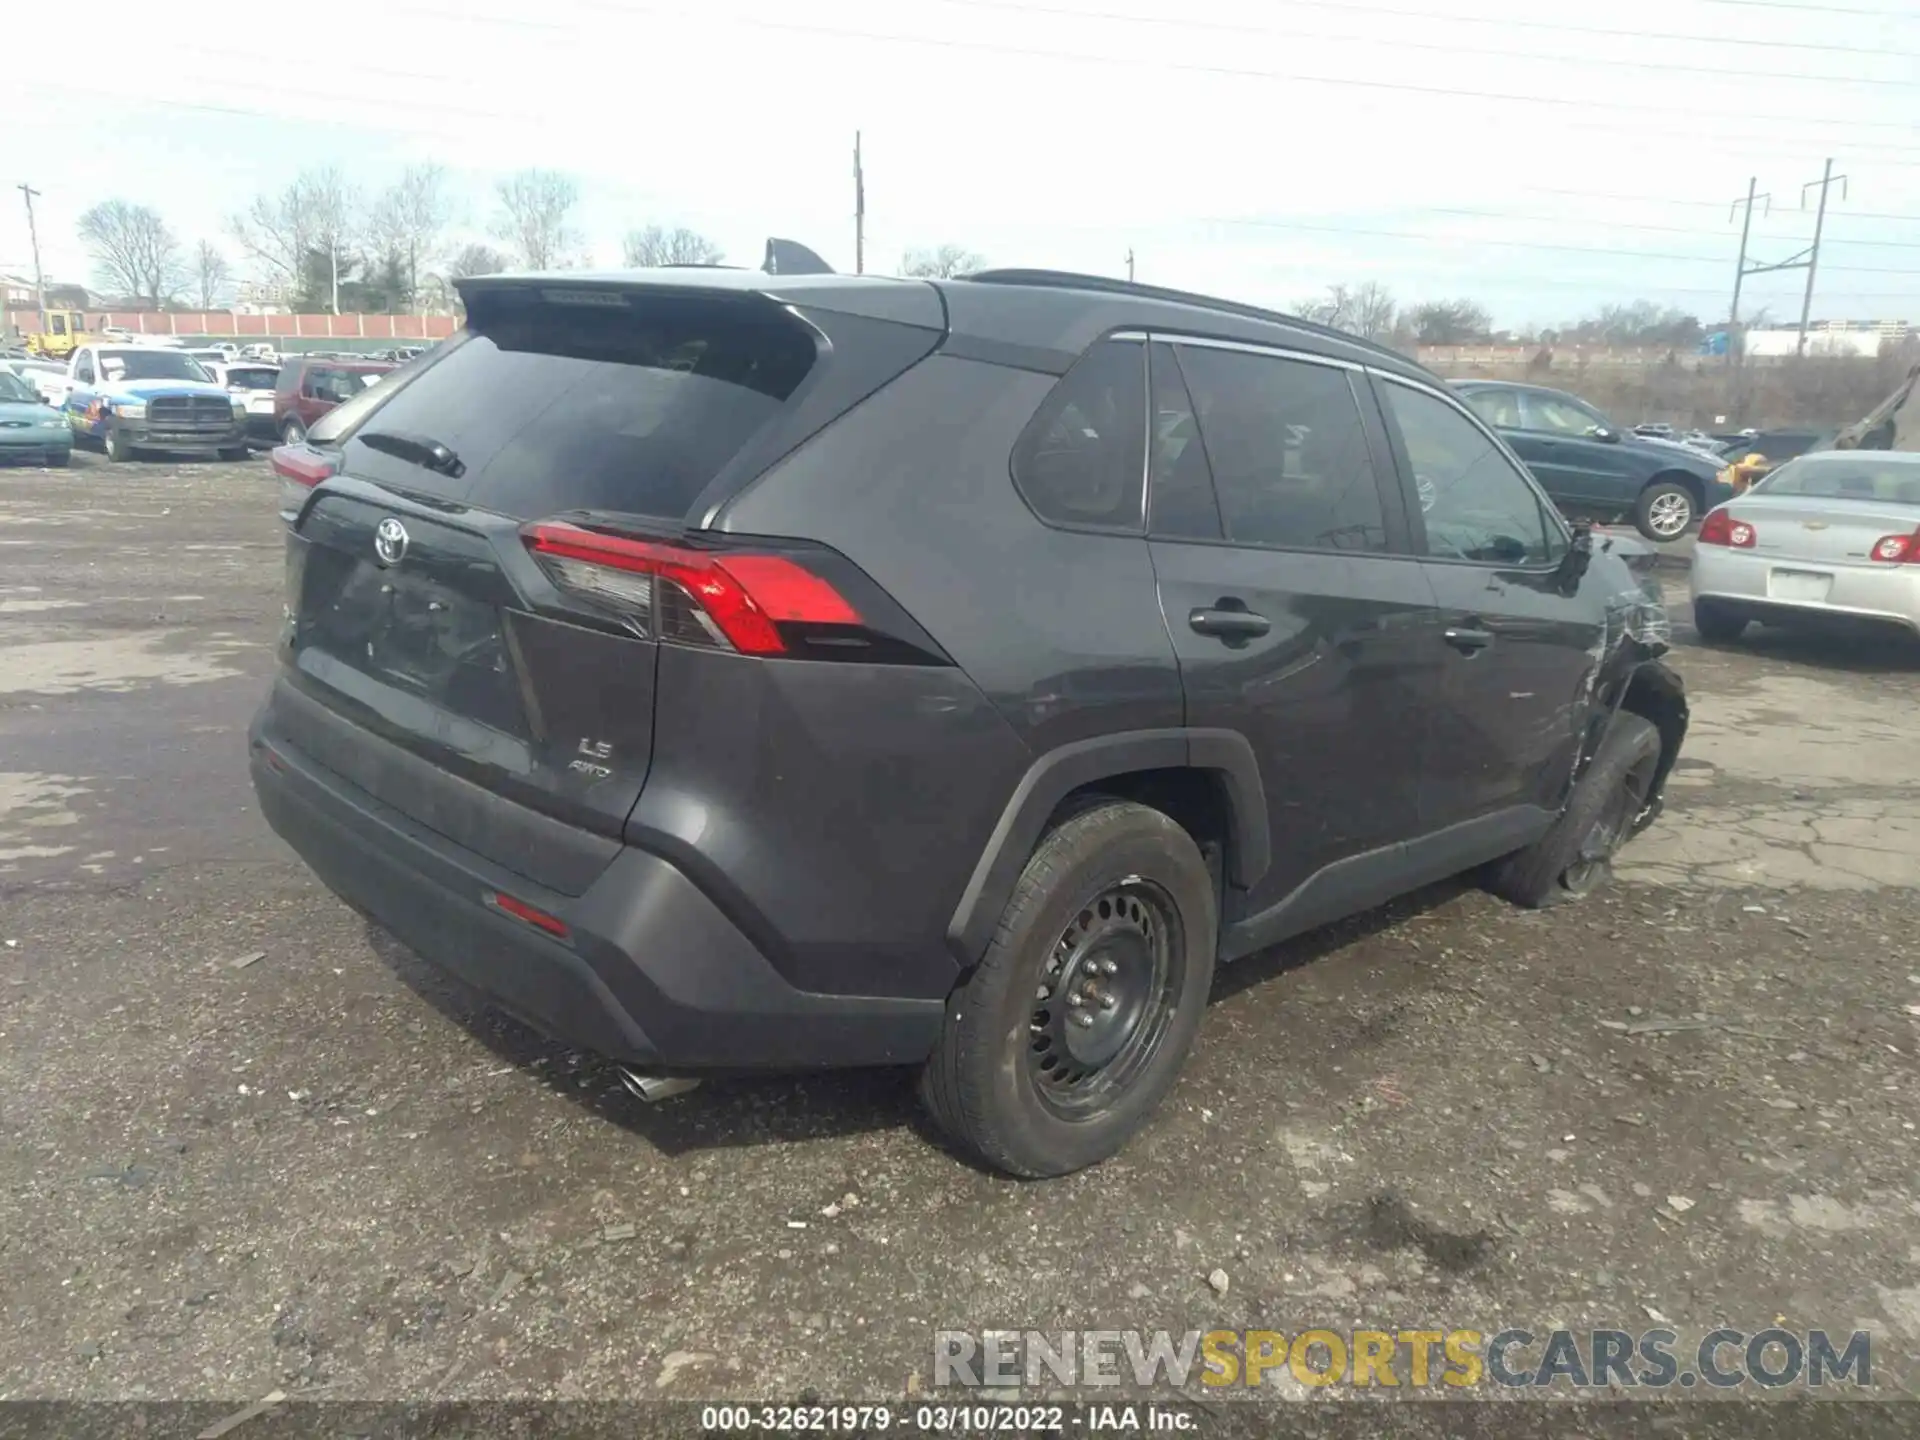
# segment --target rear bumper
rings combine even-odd
[[[250,731],[251,772],[265,818],[330,888],[429,961],[457,975],[500,1006],[552,1037],[639,1067],[678,1072],[788,1070],[919,1063],[930,1053],[943,1020],[943,1000],[818,994],[793,988],[682,870],[650,852],[624,846],[596,881],[575,898],[548,891],[439,836],[307,757],[274,733],[270,710],[263,710]],[[493,893],[507,896],[564,921],[568,934],[557,938],[503,912],[488,900]]]
[[[1693,600],[1712,599],[1762,622],[1782,623],[1849,620],[1887,622],[1920,632],[1920,567],[1801,561],[1715,546],[1696,547],[1690,574],[1690,588]],[[1823,599],[1809,599],[1783,593],[1785,586],[1776,573],[1781,570],[1832,576]]]

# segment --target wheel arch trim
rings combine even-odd
[[[1148,770],[1200,770],[1218,778],[1226,801],[1231,838],[1231,883],[1247,889],[1264,875],[1270,863],[1271,846],[1265,797],[1254,752],[1245,736],[1234,730],[1179,727],[1115,733],[1066,744],[1036,759],[1015,787],[971,874],[946,930],[947,945],[964,967],[974,966],[985,952],[1023,870],[1060,803],[1073,792],[1104,780]]]

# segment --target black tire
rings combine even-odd
[[[1551,830],[1540,841],[1489,866],[1484,883],[1492,893],[1526,908],[1545,908],[1579,898],[1600,887],[1611,874],[1611,862],[1645,803],[1661,753],[1661,738],[1655,726],[1641,716],[1618,711],[1598,751],[1575,788],[1569,805]]]
[[[945,1027],[920,1080],[921,1097],[937,1123],[961,1146],[987,1164],[1022,1178],[1064,1175],[1111,1157],[1142,1126],[1173,1086],[1205,1012],[1218,940],[1214,882],[1194,840],[1167,815],[1136,803],[1108,800],[1068,816],[1043,839],[1028,862],[983,960],[949,998]],[[1095,1050],[1116,1047],[1102,1059]]]
[[[247,460],[250,456],[250,450],[244,446],[222,448],[219,452],[219,457],[222,461],[233,462]]]
[[[62,450],[49,455],[48,464],[51,468],[68,468],[71,462],[71,450]]]
[[[297,445],[303,443],[306,438],[306,431],[303,425],[296,419],[289,418],[284,424],[281,432],[282,440],[289,445]]]
[[[1694,627],[1702,639],[1711,644],[1731,644],[1739,639],[1749,624],[1749,618],[1709,598],[1700,598],[1693,602]]]
[[[1641,492],[1634,509],[1634,523],[1643,536],[1658,543],[1666,543],[1683,537],[1698,517],[1699,504],[1692,490],[1679,482],[1655,480]]]
[[[129,461],[134,458],[134,451],[127,443],[118,430],[109,426],[103,437],[103,449],[108,462],[119,463]]]

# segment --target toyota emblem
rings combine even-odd
[[[387,517],[377,524],[374,539],[374,546],[377,557],[382,564],[390,566],[399,563],[407,553],[410,541],[409,533],[400,520],[393,517]]]

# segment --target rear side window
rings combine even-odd
[[[1044,521],[1061,526],[1139,533],[1143,525],[1147,383],[1144,365],[1145,346],[1136,341],[1105,341],[1093,348],[1057,384],[1023,432],[1012,454],[1013,479],[1028,504]]]
[[[1517,429],[1522,427],[1521,410],[1516,392],[1510,390],[1477,388],[1463,393],[1462,397],[1473,411],[1486,423],[1498,428]]]
[[[815,362],[812,334],[771,305],[756,299],[667,296],[581,290],[566,292],[576,303],[555,303],[538,290],[514,290],[475,295],[464,340],[440,348],[430,362],[379,382],[334,414],[346,418],[315,437],[344,436],[344,468],[353,475],[523,518],[587,507],[677,520],[761,426],[779,412]],[[375,431],[428,438],[452,449],[465,468],[458,480],[358,442]]]
[[[1382,502],[1361,416],[1346,370],[1258,354],[1181,344],[1176,350],[1197,414],[1227,539],[1238,544],[1283,548],[1380,552],[1388,549]]]

